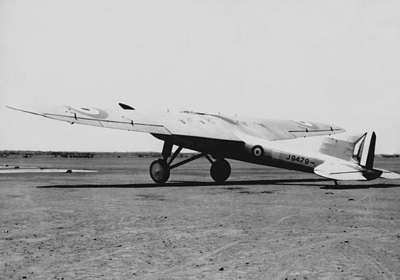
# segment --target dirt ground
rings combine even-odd
[[[6,164],[24,167],[42,167],[97,170],[97,173],[34,173],[0,174],[0,279],[291,279],[400,279],[400,180],[342,183],[338,188],[331,182],[313,175],[233,162],[231,179],[224,185],[215,185],[209,175],[209,162],[201,159],[172,171],[170,182],[165,186],[154,186],[148,174],[148,167],[153,158],[107,158],[75,159],[38,157],[26,158],[0,158],[0,166]],[[400,159],[377,159],[376,166],[400,172]]]

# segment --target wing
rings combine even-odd
[[[272,141],[276,140],[293,139],[299,137],[307,137],[345,132],[339,127],[324,124],[286,120],[241,119],[209,114],[188,112],[174,113],[165,113],[143,112],[134,109],[128,105],[120,104],[121,108],[117,112],[107,109],[65,106],[33,109],[27,110],[10,107],[9,108],[57,120],[64,121],[74,124],[79,124],[132,131],[145,132],[154,134],[171,135],[180,135],[198,137],[230,141],[245,142],[245,136],[248,136]]]
[[[8,108],[24,112],[74,124],[79,124],[116,129],[122,130],[144,132],[155,134],[168,135],[182,135],[232,141],[242,141],[230,131],[230,127],[225,124],[223,120],[196,114],[178,113],[159,113],[134,110],[132,107],[122,104],[119,105],[125,110],[118,111],[107,109],[65,106],[53,107],[46,107],[42,106],[32,109],[19,109],[7,106]]]
[[[301,137],[309,137],[335,134],[344,132],[345,130],[337,126],[327,124],[312,122],[287,120],[269,119],[256,119],[230,118],[225,116],[201,114],[203,115],[222,120],[231,126],[231,130],[240,138],[247,138],[247,136],[264,139],[272,141],[281,140],[293,139]]]

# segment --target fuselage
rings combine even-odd
[[[304,150],[300,150],[295,147],[275,141],[264,140],[255,144],[233,142],[222,141],[213,139],[197,137],[177,136],[152,135],[157,138],[165,141],[170,140],[174,145],[202,153],[211,155],[216,159],[222,158],[232,159],[257,164],[311,173],[314,173],[314,168],[328,161],[341,161],[340,159],[316,152]],[[255,154],[254,147],[261,147],[261,153]],[[347,161],[346,164],[352,164]]]

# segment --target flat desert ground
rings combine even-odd
[[[400,180],[377,180],[366,182],[342,182],[339,186],[314,175],[230,161],[233,173],[225,185],[215,185],[209,175],[209,162],[201,159],[173,170],[168,184],[161,186],[154,185],[148,174],[148,167],[155,158],[104,158],[76,159],[45,156],[28,158],[10,157],[0,159],[0,166],[32,167],[97,170],[97,173],[56,173],[52,172],[14,173],[0,173],[0,279],[291,279],[400,279]],[[400,159],[377,158],[374,164],[378,167],[400,172]]]

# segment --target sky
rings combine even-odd
[[[343,127],[350,133],[362,133],[373,130],[377,133],[377,153],[400,153],[400,16],[400,1],[380,0],[341,1],[307,0],[299,1],[239,0],[172,0],[168,1],[102,0],[1,0],[0,5],[0,150],[113,151],[161,151],[162,142],[147,134],[67,124],[10,110],[5,107],[19,104],[76,105],[84,107],[116,107],[119,102],[128,103],[137,109],[178,111],[185,110],[243,115],[250,117],[293,119],[331,123]]]

